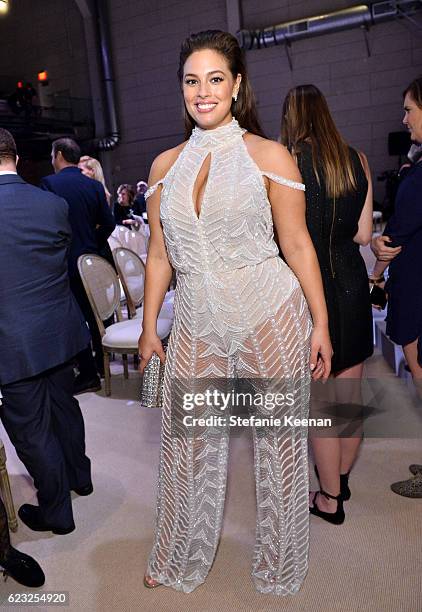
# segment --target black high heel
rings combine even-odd
[[[313,499],[313,506],[308,508],[310,513],[323,519],[332,524],[339,525],[343,523],[345,519],[345,515],[343,507],[343,500],[341,494],[337,496],[333,496],[322,490],[320,490],[315,492]],[[320,510],[316,503],[316,498],[319,493],[324,496],[328,499],[332,499],[337,501],[337,510],[333,513],[327,512]]]
[[[351,497],[351,492],[348,483],[350,472],[350,471],[345,474],[340,474],[340,494],[342,498],[343,501],[348,501]],[[315,465],[314,467],[315,473],[319,482],[319,475],[317,466]]]
[[[348,501],[351,497],[351,492],[348,483],[350,472],[350,471],[345,474],[340,474],[340,493],[342,497],[343,501]]]

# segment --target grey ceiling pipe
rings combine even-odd
[[[99,150],[106,151],[114,149],[121,139],[117,116],[115,86],[115,82],[112,64],[109,26],[106,2],[103,0],[95,0],[95,12],[98,30],[100,59],[102,74],[103,87],[105,107],[107,135],[96,143]]]
[[[391,0],[390,1],[376,2],[369,5],[363,4],[326,14],[299,20],[287,22],[257,30],[248,29],[240,30],[237,34],[240,46],[246,50],[257,49],[286,44],[298,40],[359,27],[368,28],[376,23],[409,16],[422,9],[422,0]]]

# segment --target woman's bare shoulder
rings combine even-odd
[[[155,158],[153,162],[151,167],[149,179],[148,184],[151,185],[163,179],[171,167],[175,162],[186,145],[187,141],[177,145],[177,146],[162,152]]]
[[[249,153],[259,168],[263,171],[272,172],[284,176],[294,176],[297,180],[298,174],[296,165],[289,151],[285,146],[278,142],[271,140],[252,134],[245,135],[245,143]]]
[[[275,159],[290,157],[290,154],[285,146],[275,141],[253,134],[247,133],[245,136],[245,143],[252,157],[270,159],[277,158]]]

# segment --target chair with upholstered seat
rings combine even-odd
[[[138,354],[138,339],[142,329],[140,318],[123,321],[120,305],[120,287],[119,280],[112,266],[104,259],[97,255],[83,255],[78,258],[78,269],[97,322],[101,336],[104,355],[105,391],[108,397],[111,393],[110,354],[115,353],[123,354],[124,378],[128,378],[127,354]],[[157,323],[157,333],[161,340],[169,335],[173,320],[166,312],[166,316],[159,316]],[[103,322],[115,314],[118,322],[105,328]]]
[[[126,297],[129,318],[135,318],[137,309],[143,301],[144,294],[145,274],[145,266],[141,258],[134,252],[124,247],[120,247],[113,250],[112,254],[119,277]]]
[[[126,298],[128,309],[128,316],[131,318],[142,318],[143,314],[143,309],[141,305],[144,297],[145,271],[145,266],[141,258],[133,251],[126,248],[122,247],[113,250],[113,256],[115,264]],[[173,317],[174,290],[167,291],[159,316],[169,317]]]
[[[144,226],[140,227],[137,231],[124,226],[118,225],[109,237],[108,241],[111,249],[114,250],[120,246],[132,250],[141,258],[144,263],[146,262],[148,247],[148,236]]]
[[[0,481],[1,497],[5,507],[8,520],[9,529],[14,532],[17,531],[18,526],[10,484],[9,478],[6,465],[6,452],[3,443],[0,438]]]

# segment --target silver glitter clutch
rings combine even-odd
[[[163,404],[163,391],[164,373],[165,365],[161,363],[159,356],[154,352],[145,368],[143,374],[141,392],[141,405],[148,408],[161,408]],[[164,350],[167,350],[164,345]]]

